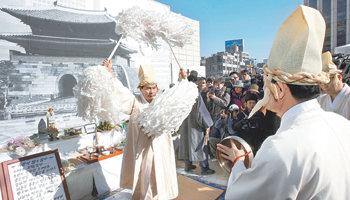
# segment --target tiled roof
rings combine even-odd
[[[79,12],[71,12],[63,10],[57,9],[35,10],[18,9],[6,8],[1,8],[1,10],[9,14],[21,19],[22,21],[26,21],[28,17],[31,18],[39,18],[37,19],[56,21],[76,23],[113,23],[114,21],[108,17],[106,12],[97,13]]]
[[[1,39],[16,43],[23,47],[30,44],[27,42],[30,42],[32,46],[35,42],[43,48],[47,48],[45,46],[49,44],[54,45],[62,45],[67,47],[67,48],[75,46],[75,47],[80,46],[90,47],[103,46],[113,48],[117,42],[112,40],[88,39],[68,38],[60,37],[42,36],[38,35],[24,34],[16,35],[18,34],[0,34],[0,39]],[[121,51],[122,50],[128,53],[136,53],[136,51],[132,49],[128,48],[128,47],[121,43],[119,47]],[[91,49],[92,51],[95,49]]]
[[[0,39],[10,40],[17,41],[23,41],[27,40],[45,42],[50,42],[66,44],[90,44],[109,45],[115,45],[117,41],[113,40],[98,39],[94,39],[74,38],[59,37],[47,36],[38,35],[24,34],[0,34]],[[123,43],[119,45],[121,46],[120,47],[128,49]]]

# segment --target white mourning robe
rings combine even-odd
[[[332,103],[331,96],[327,94],[323,95],[322,95],[317,99],[319,102],[321,106],[325,111],[328,111],[337,113],[350,120],[350,87],[346,84],[344,84],[344,87],[336,97]]]
[[[270,137],[265,140],[253,161],[251,168],[245,169],[243,162],[239,161],[233,168],[228,182],[228,186],[225,199],[234,200],[252,200],[256,199],[261,200],[277,200],[296,199],[300,200],[319,199],[328,199],[341,200],[350,199],[350,147],[349,143],[350,139],[350,122],[341,116],[331,112],[326,112],[320,108],[321,107],[315,99],[295,105],[282,115],[282,118],[280,127],[275,135]]]
[[[128,132],[126,138],[126,146],[124,150],[121,174],[120,186],[123,188],[128,188],[133,190],[133,200],[151,199],[156,193],[159,200],[164,200],[176,198],[178,195],[178,190],[176,170],[175,159],[172,137],[170,134],[163,134],[157,137],[150,137],[143,133],[143,132],[134,121],[135,121],[139,113],[143,111],[149,104],[142,95],[142,94],[135,97],[131,95],[129,90],[125,88],[121,88],[116,92],[126,98],[120,100],[120,105],[123,105],[125,114],[131,114],[128,126]]]

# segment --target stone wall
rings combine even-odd
[[[18,54],[12,52],[10,57],[11,61],[6,63],[14,66],[7,72],[5,72],[9,77],[10,85],[8,92],[9,97],[15,97],[26,96],[30,97],[35,96],[40,96],[54,98],[62,96],[62,90],[69,90],[74,86],[68,84],[69,88],[62,88],[62,84],[67,80],[73,80],[77,83],[83,71],[86,67],[101,64],[104,58],[59,57],[34,56]],[[132,64],[129,59],[117,56],[112,61],[114,65],[124,66],[126,68],[130,68]],[[67,87],[67,83],[64,85]]]

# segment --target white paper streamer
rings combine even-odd
[[[140,8],[139,6],[135,6],[130,8],[119,13],[116,19],[117,26],[116,27],[117,32],[121,33],[122,35],[131,37],[139,42],[145,42],[149,46],[157,50],[160,44],[157,43],[157,38],[161,38],[169,44],[169,45],[183,47],[187,43],[189,43],[193,32],[187,23],[183,20],[179,14],[171,13],[170,10],[165,11],[153,10],[145,8]]]
[[[98,122],[108,121],[115,126],[125,120],[126,115],[121,112],[123,105],[119,105],[120,101],[118,101],[119,98],[116,92],[118,90],[124,89],[124,87],[120,81],[112,77],[112,75],[107,71],[106,67],[100,66],[92,66],[94,67],[89,67],[84,70],[83,75],[77,84],[73,89],[74,94],[77,99],[77,104],[78,116],[82,117],[85,120],[92,122]]]
[[[143,110],[143,112],[138,115],[137,120],[133,123],[137,123],[138,126],[143,128],[144,133],[151,137],[153,135],[158,136],[162,134],[170,134],[178,130],[182,123],[190,113],[195,102],[198,97],[198,91],[197,87],[194,83],[183,80],[173,87],[167,90],[159,96],[154,99],[148,107]]]

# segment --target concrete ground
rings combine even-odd
[[[224,169],[220,167],[218,161],[214,161],[214,162],[210,160],[209,163],[209,168],[215,170],[215,173],[211,175],[201,175],[201,170],[199,165],[198,162],[193,162],[194,166],[195,164],[197,168],[188,172],[185,172],[184,169],[185,165],[183,161],[177,159],[176,161],[177,173],[186,175],[195,176],[199,178],[204,181],[209,181],[209,182],[225,186],[227,185],[227,180],[228,182],[229,175]]]

